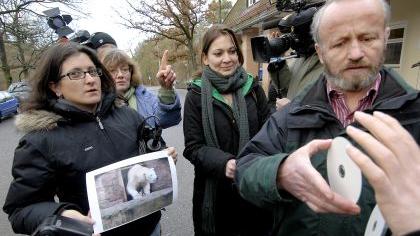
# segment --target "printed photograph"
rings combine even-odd
[[[119,226],[148,215],[161,209],[171,204],[174,199],[174,191],[171,165],[167,156],[159,157],[116,168],[111,168],[107,171],[94,175],[94,186],[96,194],[95,199],[93,202],[97,207],[91,209],[99,208],[100,220],[102,232]]]

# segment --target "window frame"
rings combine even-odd
[[[256,3],[260,1],[261,0],[247,0],[248,7],[250,7],[256,4]]]
[[[402,38],[388,39],[387,42],[386,46],[388,49],[388,44],[392,44],[401,43],[401,51],[399,57],[399,63],[395,64],[385,64],[385,66],[392,68],[399,68],[401,67],[401,63],[404,56],[404,45],[407,33],[407,23],[405,22],[398,22],[390,25],[390,32],[393,30],[399,29],[403,29],[404,30]]]

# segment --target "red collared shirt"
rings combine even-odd
[[[365,96],[361,99],[360,99],[356,110],[354,111],[350,111],[345,101],[344,92],[340,91],[335,88],[327,81],[327,91],[329,102],[332,107],[334,112],[335,112],[336,116],[340,121],[345,128],[347,126],[354,121],[354,116],[355,111],[359,111],[362,111],[366,109],[371,107],[377,95],[378,91],[381,81],[381,76],[382,75],[378,74],[374,82],[368,90]]]

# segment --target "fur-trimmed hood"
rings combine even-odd
[[[22,131],[26,133],[33,131],[39,131],[44,130],[46,131],[51,130],[57,127],[57,124],[60,119],[63,119],[63,117],[53,112],[44,110],[33,110],[17,115],[16,117],[15,124],[18,130]]]
[[[116,97],[114,93],[108,93],[103,97],[101,105],[100,104],[99,109],[95,115],[89,112],[83,111],[77,108],[62,99],[51,101],[50,104],[52,110],[30,110],[20,114],[16,116],[15,124],[18,130],[28,133],[34,131],[48,131],[53,129],[57,127],[59,122],[74,122],[90,120],[94,119],[95,116],[102,116],[113,106],[120,107],[125,105],[121,99]]]

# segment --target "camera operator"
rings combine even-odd
[[[275,61],[270,63],[267,68],[270,76],[270,85],[272,92],[274,88],[277,92],[276,109],[279,110],[292,99],[307,85],[318,78],[323,71],[323,67],[319,60],[314,48],[314,43],[310,31],[310,27],[313,16],[317,10],[315,6],[284,17],[279,23],[278,27],[283,36],[276,38],[270,39],[272,47],[278,47],[275,49],[268,49],[274,51],[268,54],[278,57],[290,48],[294,50],[292,57],[298,57],[288,64],[285,58],[281,57]]]

